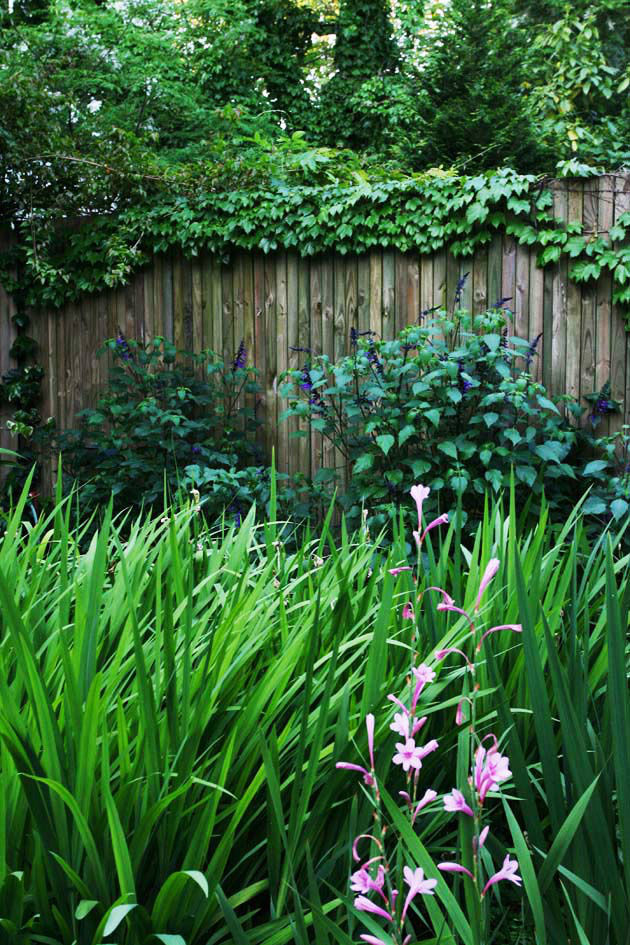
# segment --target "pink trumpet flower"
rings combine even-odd
[[[430,586],[425,589],[425,594],[427,590],[428,591],[435,591],[441,594],[443,599],[442,603],[450,606],[454,606],[455,602],[453,598],[443,589],[437,586]]]
[[[407,866],[403,868],[404,880],[410,888],[405,901],[401,917],[403,923],[410,904],[416,895],[434,895],[434,889],[437,884],[437,879],[429,878],[425,879],[423,869],[419,867],[414,870]]]
[[[443,601],[437,605],[436,610],[442,612],[454,612],[465,617],[473,631],[474,627],[473,621],[467,611],[457,606],[453,603],[447,603]]]
[[[371,891],[375,891],[381,894],[385,880],[385,871],[383,866],[379,865],[376,878],[372,878],[368,870],[363,867],[351,875],[351,890],[360,893],[367,893]]]
[[[362,773],[364,782],[368,787],[374,786],[375,780],[371,773],[361,766],[351,763],[341,762],[337,762],[335,766],[337,769],[350,770],[356,771]]]
[[[412,568],[409,566],[400,566],[402,567],[397,567],[389,569],[389,573],[396,576],[403,572],[412,571]]]
[[[437,792],[431,789],[428,789],[423,796],[417,805],[412,815],[411,824],[413,825],[417,816],[420,811],[434,800],[437,796]]]
[[[424,663],[417,667],[413,667],[412,672],[416,680],[416,684],[411,706],[411,711],[414,712],[417,704],[418,699],[426,683],[431,682],[435,679],[436,673]]]
[[[388,694],[387,699],[391,701],[397,705],[404,713],[408,715],[410,714],[408,709],[402,702],[402,701],[392,694]]]
[[[473,850],[476,854],[478,848],[481,849],[484,845],[488,835],[489,831],[489,826],[487,826],[482,829],[478,839],[475,835],[472,842]]]
[[[367,934],[360,934],[360,939],[365,942],[369,945],[388,945],[385,941],[374,936]]]
[[[378,915],[392,921],[392,915],[387,911],[378,905],[374,903],[364,895],[358,895],[353,902],[356,909]]]
[[[484,632],[477,645],[476,652],[480,652],[483,642],[488,635],[503,630],[509,630],[515,633],[522,633],[522,624],[513,624],[511,625],[501,625],[493,627]]]
[[[487,565],[481,580],[475,604],[475,614],[479,611],[483,594],[485,590],[496,574],[500,565],[500,559],[492,558]]]
[[[475,754],[474,779],[474,786],[478,793],[480,804],[484,803],[488,791],[493,790],[501,782],[512,776],[509,767],[509,759],[498,751],[496,738],[493,734],[494,743],[489,750],[480,745]]]
[[[408,714],[402,713],[396,713],[394,716],[394,720],[390,725],[390,729],[401,736],[406,739],[410,737],[410,722]]]
[[[460,726],[464,723],[463,706],[466,701],[471,704],[471,700],[467,697],[463,697],[458,704],[456,711],[456,725]]]
[[[416,503],[418,515],[418,532],[420,532],[422,525],[422,509],[424,500],[430,495],[430,488],[420,485],[414,485],[409,492]]]
[[[473,878],[473,874],[468,869],[461,865],[453,862],[444,862],[439,864],[438,865],[438,869],[444,872],[452,872],[463,873],[467,875],[471,878]]]
[[[415,616],[413,606],[410,601],[404,605],[403,609],[402,614],[403,619],[407,619],[414,620]]]
[[[443,524],[448,524],[449,520],[448,514],[444,513],[435,519],[430,522],[422,533],[420,537],[420,544],[422,544],[427,534],[433,529]]]
[[[422,761],[424,757],[438,748],[438,741],[432,740],[422,747],[416,746],[414,738],[409,738],[403,743],[396,743],[397,754],[393,756],[393,763],[402,765],[404,771],[407,772],[412,768],[418,771],[422,766]]]
[[[423,727],[427,720],[428,716],[423,716],[415,721],[411,733],[412,737]]]
[[[461,812],[469,816],[473,817],[473,812],[472,810],[466,801],[464,795],[458,789],[453,789],[451,793],[444,796],[444,810],[451,812]]]
[[[375,767],[374,758],[374,734],[375,718],[373,714],[369,713],[366,717],[366,725],[368,740],[368,745],[371,768],[372,773]]]
[[[502,868],[491,877],[483,888],[481,895],[483,897],[489,888],[496,883],[502,880],[506,880],[520,887],[522,883],[522,879],[517,873],[519,866],[518,861],[510,859],[509,853],[504,860]]]

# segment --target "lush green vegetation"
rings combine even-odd
[[[534,529],[522,531],[515,512],[489,505],[475,535],[467,540],[454,525],[432,531],[420,557],[418,581],[388,569],[407,564],[410,547],[402,531],[386,554],[365,534],[308,536],[289,554],[273,521],[257,527],[251,513],[240,528],[208,533],[194,505],[127,523],[106,519],[86,547],[67,500],[30,527],[23,523],[28,484],[0,543],[0,740],[0,918],[6,942],[147,942],[155,935],[168,945],[184,942],[350,942],[360,916],[348,893],[352,838],[370,823],[371,801],[350,772],[334,770],[337,760],[366,764],[365,716],[375,713],[376,772],[391,816],[402,831],[398,855],[439,880],[430,908],[408,915],[415,942],[473,942],[466,887],[437,872],[436,863],[452,859],[461,841],[456,818],[442,809],[441,797],[465,780],[466,752],[453,717],[468,673],[454,661],[436,662],[437,648],[467,645],[467,619],[437,608],[435,594],[416,604],[417,643],[401,607],[430,585],[441,586],[472,611],[482,571],[493,556],[501,567],[484,596],[477,626],[521,623],[522,634],[490,635],[477,662],[477,732],[498,732],[513,774],[485,802],[494,826],[483,850],[487,869],[500,863],[506,849],[518,859],[524,891],[497,886],[484,900],[498,941],[560,942],[625,942],[628,923],[629,781],[626,629],[630,600],[627,557],[620,557],[613,531],[589,541],[578,509],[561,531],[551,528],[544,506]],[[420,790],[431,787],[441,795],[417,819],[414,830],[403,829],[396,814],[399,778],[390,768],[392,707],[384,697],[404,689],[412,647],[438,676],[422,690],[419,707],[440,747],[422,763]]]

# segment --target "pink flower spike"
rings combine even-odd
[[[434,800],[437,796],[437,792],[431,789],[428,789],[423,796],[417,805],[415,809],[413,814],[411,823],[413,824],[417,816],[420,811]]]
[[[416,504],[418,516],[418,531],[420,531],[422,527],[422,509],[424,500],[430,495],[430,488],[420,485],[415,485],[411,488],[410,493]]]
[[[355,862],[359,862],[361,858],[358,853],[358,842],[362,839],[370,839],[377,845],[378,849],[382,851],[382,844],[377,838],[372,835],[368,834],[361,834],[356,837],[353,843],[352,850],[352,855]]]
[[[473,878],[473,874],[465,867],[453,862],[445,862],[438,864],[438,869],[444,872],[452,872],[463,873],[467,875],[471,878]]]
[[[392,575],[396,576],[403,572],[412,571],[412,568],[409,566],[400,566],[402,567],[397,567],[389,569],[388,573],[392,574]]]
[[[522,885],[522,879],[517,873],[519,866],[517,860],[511,860],[508,853],[504,860],[502,868],[489,879],[482,891],[481,896],[483,897],[488,889],[497,882],[502,880],[506,880],[511,882],[518,886]]]
[[[403,609],[402,614],[403,619],[407,619],[414,620],[415,618],[413,606],[410,601],[404,605]]]
[[[392,921],[392,917],[390,913],[373,902],[363,895],[360,895],[354,899],[354,905],[356,909],[378,915]]]
[[[498,571],[500,564],[500,560],[496,558],[492,558],[487,565],[481,580],[478,593],[475,604],[475,614],[479,610],[483,593]]]
[[[408,715],[403,713],[395,713],[394,720],[390,725],[390,729],[392,730],[406,739],[410,737],[409,724],[410,724]]]
[[[403,923],[409,906],[414,897],[419,894],[424,895],[434,895],[434,889],[437,884],[437,879],[425,879],[423,869],[419,867],[414,870],[406,865],[403,869],[404,879],[407,884],[410,888],[406,898],[401,917]]]
[[[371,767],[371,771],[373,772],[375,767],[374,762],[374,733],[375,717],[371,713],[366,716],[366,724],[368,740],[368,745]]]
[[[351,763],[341,762],[337,762],[335,766],[338,769],[358,771],[363,774],[364,783],[368,786],[374,786],[375,780],[371,773],[361,766]]]
[[[411,732],[411,736],[414,737],[417,732],[424,726],[427,721],[428,716],[423,716],[415,721]]]
[[[479,796],[479,801],[483,805],[488,791],[495,789],[499,783],[511,777],[511,772],[509,768],[509,759],[501,754],[496,746],[496,736],[492,735],[495,743],[487,751],[481,744],[475,753],[474,784]]]
[[[473,812],[472,810],[466,801],[464,795],[458,789],[453,789],[451,793],[444,796],[444,810],[451,812],[461,812],[469,816],[473,817]]]
[[[483,642],[488,635],[495,632],[503,630],[510,630],[515,633],[522,633],[522,625],[518,624],[516,625],[501,625],[490,628],[483,634],[476,647],[476,651],[480,652]]]
[[[425,529],[422,534],[420,538],[420,542],[422,543],[429,532],[433,529],[443,524],[448,524],[449,520],[448,514],[444,513],[437,518],[432,521]]]
[[[374,936],[367,934],[361,934],[359,938],[370,945],[387,945],[384,940],[378,938]]]
[[[405,714],[409,715],[409,711],[405,705],[396,697],[392,694],[388,694],[387,699],[391,701],[397,705]]]

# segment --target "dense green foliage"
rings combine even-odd
[[[114,936],[123,945],[141,945],[154,933],[166,944],[352,942],[357,918],[347,895],[351,839],[372,812],[368,797],[334,762],[365,757],[365,714],[375,712],[378,778],[391,795],[398,780],[388,774],[392,737],[386,693],[402,691],[408,666],[410,623],[401,618],[401,605],[429,585],[443,586],[470,609],[486,562],[495,555],[502,563],[479,618],[490,625],[521,621],[520,637],[489,636],[478,671],[480,731],[503,731],[513,777],[504,792],[515,818],[509,830],[498,795],[487,799],[495,824],[485,848],[492,864],[508,849],[516,850],[525,881],[523,896],[510,888],[488,898],[501,942],[526,941],[535,921],[539,939],[564,945],[579,940],[623,945],[628,924],[628,743],[627,680],[628,560],[606,552],[606,535],[590,545],[577,512],[560,532],[550,528],[544,508],[534,531],[521,533],[513,507],[508,521],[499,505],[489,508],[476,535],[468,540],[453,526],[431,534],[417,587],[406,572],[395,578],[387,569],[407,562],[406,535],[400,534],[384,557],[364,534],[335,542],[327,530],[287,554],[272,521],[256,529],[252,518],[222,535],[208,532],[194,506],[133,522],[127,542],[108,515],[89,545],[71,524],[72,504],[63,502],[29,529],[22,524],[26,490],[0,542],[0,742],[0,914],[4,941],[92,945]],[[458,735],[453,719],[463,668],[434,661],[435,648],[460,645],[470,629],[460,616],[439,611],[429,595],[417,612],[420,655],[439,675],[420,699],[431,736],[440,740],[440,751],[424,760],[420,783],[445,794],[457,783]],[[457,822],[436,802],[403,840],[404,862],[426,863],[431,876],[457,844]],[[428,919],[414,922],[418,942],[465,943],[465,891],[441,878]]]
[[[302,369],[289,372],[290,382],[284,391],[293,399],[284,416],[299,416],[334,444],[342,463],[352,471],[340,500],[350,521],[358,525],[363,508],[369,509],[370,519],[377,528],[398,515],[413,482],[420,479],[432,482],[431,506],[436,514],[464,509],[473,522],[480,515],[487,492],[501,493],[514,477],[518,504],[535,512],[545,491],[554,516],[562,520],[588,486],[593,490],[583,510],[596,516],[623,518],[630,507],[629,481],[625,455],[617,455],[627,436],[617,436],[601,440],[595,435],[598,421],[616,408],[604,391],[592,395],[589,433],[575,426],[585,410],[568,396],[552,401],[543,386],[531,379],[539,338],[526,340],[511,336],[511,315],[497,308],[473,318],[456,305],[455,312],[424,319],[425,324],[407,327],[391,342],[362,337],[353,329],[352,354],[333,364],[327,356],[307,356]],[[327,474],[341,478],[341,470],[329,469]]]
[[[161,507],[166,492],[202,490],[204,512],[212,521],[226,509],[239,518],[255,500],[264,505],[269,489],[260,451],[253,438],[257,426],[254,405],[257,388],[254,370],[247,367],[247,353],[242,345],[228,366],[210,352],[187,356],[159,337],[145,347],[120,335],[106,344],[114,359],[108,386],[95,408],[81,412],[81,429],[62,432],[51,444],[62,453],[65,479],[80,486],[80,500],[84,515],[95,511],[113,496],[116,509],[138,509],[142,506]],[[41,438],[50,447],[50,436]]]

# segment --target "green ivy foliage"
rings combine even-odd
[[[553,195],[535,175],[521,175],[508,168],[468,177],[439,171],[408,177],[371,176],[357,169],[343,183],[302,183],[300,178],[325,175],[336,163],[328,151],[285,153],[284,172],[292,183],[276,178],[246,188],[160,198],[153,206],[128,207],[115,218],[103,217],[58,240],[51,239],[48,268],[26,250],[28,303],[60,305],[69,298],[124,282],[133,268],[149,262],[151,255],[179,246],[191,256],[205,249],[224,255],[235,247],[263,250],[292,249],[306,256],[330,250],[342,253],[360,253],[375,247],[395,247],[399,250],[432,253],[446,246],[457,256],[468,256],[498,233],[505,232],[522,244],[537,248],[539,265],[556,264],[563,256],[571,259],[570,278],[582,282],[598,278],[603,271],[612,274],[615,302],[630,304],[630,213],[623,214],[607,234],[584,234],[581,222],[566,223],[553,218]]]

